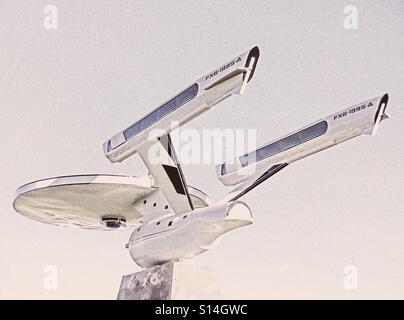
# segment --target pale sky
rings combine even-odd
[[[12,207],[14,192],[20,185],[42,178],[72,174],[97,173],[146,175],[145,168],[137,156],[121,164],[110,164],[103,154],[102,143],[203,75],[255,45],[260,46],[261,54],[255,75],[243,97],[232,97],[186,126],[197,130],[220,128],[256,129],[258,146],[334,112],[387,92],[391,95],[387,111],[392,117],[383,123],[376,137],[364,136],[291,165],[243,198],[253,211],[255,223],[227,234],[216,248],[194,259],[194,263],[213,266],[221,283],[223,298],[253,299],[308,298],[404,298],[404,189],[403,145],[404,101],[404,5],[403,1],[194,1],[25,1],[1,0],[0,5],[0,116],[1,154],[0,214],[2,223],[0,235],[0,298],[77,299],[116,299],[122,275],[140,270],[124,247],[131,232],[98,232],[60,228],[29,220],[15,212]],[[216,178],[215,164],[207,165],[185,165],[183,169],[189,184],[201,189],[216,200],[227,191]],[[49,31],[43,27],[44,7],[51,4],[58,8],[58,29]],[[344,7],[350,3],[358,7],[358,30],[344,29]],[[358,290],[344,290],[344,268],[348,265],[356,266],[359,274]],[[55,265],[58,271],[58,289],[49,291],[44,288],[44,267]]]

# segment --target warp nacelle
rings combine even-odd
[[[388,100],[388,95],[386,94],[380,97],[374,98],[335,113],[278,139],[274,140],[252,152],[243,155],[226,163],[217,166],[217,175],[220,181],[225,185],[235,185],[247,180],[252,177],[261,170],[270,168],[274,166],[289,164],[293,162],[325,149],[363,134],[375,134],[382,120],[388,118],[385,112]]]
[[[115,135],[104,143],[103,147],[105,156],[112,162],[120,162],[136,152],[139,147],[148,142],[169,133],[180,125],[183,125],[210,108],[234,94],[243,94],[247,83],[253,76],[259,57],[259,50],[257,46],[240,55],[199,79],[194,83],[158,107],[123,131]]]

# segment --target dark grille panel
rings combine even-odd
[[[309,127],[304,129],[284,138],[263,147],[259,149],[254,152],[247,154],[239,158],[242,165],[245,166],[252,163],[257,162],[280,153],[291,148],[318,137],[326,133],[328,128],[328,123],[324,120]]]
[[[142,119],[138,121],[128,128],[123,132],[126,140],[130,139],[151,126],[160,120],[178,109],[185,104],[191,100],[195,98],[198,92],[198,84],[195,83],[191,86],[180,93],[176,96],[165,103],[147,115]]]

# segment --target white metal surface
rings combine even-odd
[[[185,214],[178,214],[160,218],[149,222],[133,232],[127,245],[132,258],[139,265],[143,267],[147,267],[172,261],[179,261],[191,258],[204,252],[212,248],[221,236],[230,231],[253,223],[252,213],[248,206],[240,200],[193,210]]]
[[[141,225],[143,218],[147,219],[147,215],[153,211],[158,210],[164,213],[165,203],[149,203],[143,204],[144,199],[148,199],[153,194],[160,193],[159,188],[153,185],[153,180],[149,177],[136,177],[105,175],[77,175],[52,178],[36,181],[23,186],[17,190],[13,205],[16,211],[29,218],[45,223],[62,226],[98,230],[115,230],[106,226],[102,221],[103,217],[122,217],[124,222],[119,229],[127,229]],[[200,207],[207,206],[210,202],[206,195],[199,190],[190,187],[191,196],[196,204]]]

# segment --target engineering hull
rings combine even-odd
[[[252,223],[252,215],[248,206],[242,202],[237,201],[228,203],[194,210],[186,214],[164,217],[151,221],[133,232],[127,245],[131,256],[136,263],[143,267],[147,267],[172,261],[179,261],[196,256],[211,248],[222,235],[229,231]]]

